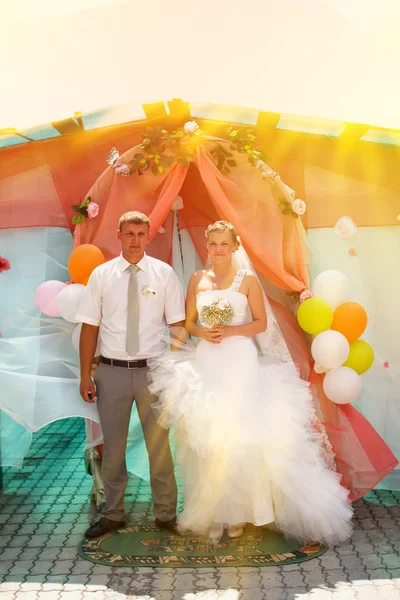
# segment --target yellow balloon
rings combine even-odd
[[[311,298],[304,301],[300,306],[297,313],[297,319],[301,328],[309,334],[316,335],[326,330],[330,329],[333,319],[333,311],[329,304],[324,300],[317,298]]]
[[[347,360],[343,365],[351,368],[355,371],[360,375],[366,372],[370,368],[374,361],[374,351],[370,344],[365,341],[361,340],[356,340],[350,344],[350,352],[349,356]]]

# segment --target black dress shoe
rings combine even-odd
[[[173,519],[166,521],[162,521],[157,518],[155,520],[155,524],[161,529],[169,531],[175,535],[182,536],[182,533],[179,531],[178,526],[177,519],[175,516]]]
[[[85,536],[90,539],[100,537],[106,534],[121,528],[125,527],[125,521],[119,521],[111,520],[103,516],[99,521],[93,524],[89,527],[85,533]]]

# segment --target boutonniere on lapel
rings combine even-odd
[[[142,293],[144,296],[151,295],[155,295],[156,293],[150,286],[146,285],[144,285],[142,289]]]

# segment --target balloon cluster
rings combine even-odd
[[[315,362],[314,369],[317,373],[326,373],[323,383],[324,392],[331,401],[340,404],[350,403],[358,397],[362,389],[361,374],[365,373],[371,366],[374,360],[374,352],[371,346],[366,341],[359,339],[366,329],[368,318],[365,310],[359,303],[347,301],[349,288],[346,276],[341,272],[334,270],[323,271],[316,279],[312,287],[312,297],[307,299],[300,305],[297,315],[298,323],[304,331],[315,336],[311,348],[311,353]]]
[[[100,249],[91,244],[82,244],[73,250],[68,261],[68,270],[73,283],[69,284],[56,280],[50,280],[45,282],[38,286],[35,296],[35,302],[40,311],[47,316],[56,317],[61,317],[71,323],[78,323],[75,318],[79,305],[84,293],[85,287],[93,270],[98,266],[105,262],[104,256]],[[79,354],[79,342],[82,325],[80,322],[75,328],[72,334],[72,345]],[[98,353],[98,349],[96,349],[96,356]]]

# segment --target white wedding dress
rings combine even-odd
[[[347,539],[351,532],[352,511],[347,492],[340,484],[340,477],[324,460],[321,435],[316,432],[311,392],[307,384],[301,380],[292,364],[266,364],[260,356],[251,337],[236,336],[224,339],[219,345],[201,340],[196,347],[187,345],[185,349],[167,353],[153,365],[151,371],[152,389],[160,398],[155,408],[159,413],[161,425],[173,427],[184,484],[184,509],[179,518],[180,526],[199,534],[208,534],[213,523],[223,523],[227,526],[248,522],[258,526],[273,523],[287,535],[304,541],[337,542]],[[197,296],[198,314],[218,298],[230,302],[234,310],[233,326],[245,323],[248,306],[247,297],[238,291],[246,273],[239,270],[232,285],[229,289],[199,292]]]

